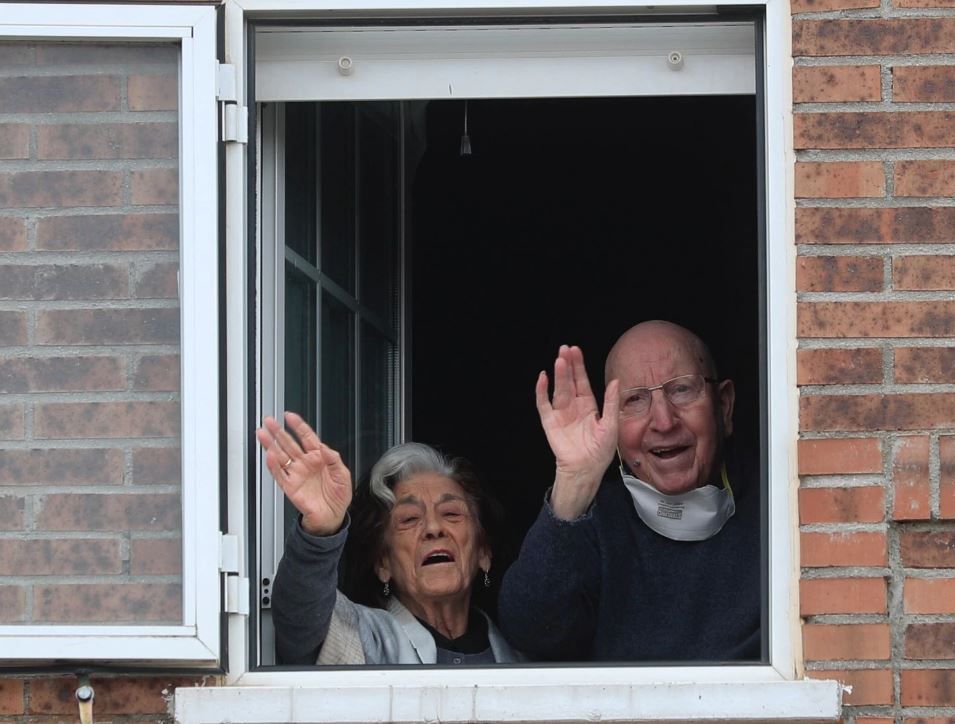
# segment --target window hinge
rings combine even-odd
[[[220,534],[219,545],[219,571],[224,574],[224,612],[242,615],[249,615],[249,598],[250,594],[249,579],[239,575],[239,554],[240,548],[238,535]]]
[[[219,570],[224,573],[239,573],[239,539],[237,535],[232,535],[220,533],[219,556]]]
[[[248,108],[238,104],[238,92],[236,66],[218,63],[217,67],[216,80],[216,98],[221,104],[221,137],[223,142],[247,143],[248,135]]]

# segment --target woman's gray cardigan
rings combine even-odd
[[[436,663],[437,649],[433,637],[421,623],[393,596],[387,610],[368,607],[354,603],[336,589],[337,568],[347,535],[347,520],[342,529],[332,536],[313,536],[305,533],[297,522],[287,538],[285,551],[273,584],[272,608],[279,663],[320,665]],[[488,618],[488,635],[495,662],[502,663],[522,661],[523,657],[513,650],[493,623]]]

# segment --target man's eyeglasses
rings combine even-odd
[[[637,387],[624,390],[621,394],[621,401],[619,413],[621,418],[637,417],[645,415],[649,412],[652,400],[652,392],[658,389],[662,390],[668,401],[676,407],[685,407],[697,401],[703,396],[707,382],[718,382],[718,380],[706,377],[701,374],[691,374],[675,377],[657,386],[649,387]]]

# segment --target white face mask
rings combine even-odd
[[[625,472],[621,465],[623,480],[632,497],[637,514],[648,527],[667,538],[680,541],[701,541],[712,537],[720,531],[725,523],[735,512],[735,503],[724,465],[721,470],[723,489],[708,485],[680,494],[668,495],[660,492],[647,483]]]

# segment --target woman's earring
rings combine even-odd
[[[484,579],[483,579],[485,588],[489,588],[491,585],[491,580],[489,576],[489,572],[487,571],[483,571],[484,575]]]
[[[390,581],[386,580],[383,585],[382,593],[385,598],[389,597],[391,593],[390,586]]]

